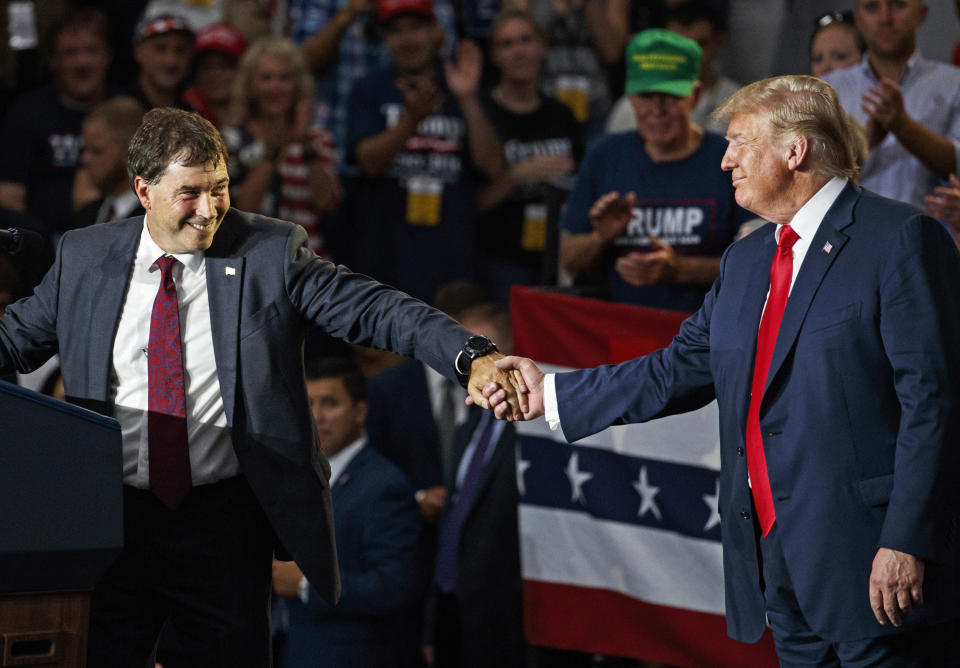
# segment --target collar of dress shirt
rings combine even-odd
[[[333,486],[352,460],[364,446],[367,441],[365,434],[342,450],[329,457],[329,462],[331,470],[330,485]]]
[[[790,221],[790,225],[802,240],[809,244],[826,214],[846,185],[848,179],[839,177],[833,177],[812,197],[801,207]],[[775,232],[775,240],[779,243],[782,226],[778,226]]]
[[[182,253],[168,253],[158,246],[150,234],[145,219],[141,235],[137,256],[138,261],[143,263],[145,267],[149,270],[158,258],[164,255],[171,255],[183,264],[185,268],[193,272],[198,272],[204,260],[204,251],[197,251]]]
[[[107,199],[112,201],[117,219],[125,218],[129,217],[139,203],[139,199],[134,191],[130,190],[120,195]]]
[[[446,377],[438,372],[428,365],[423,364],[426,374],[428,389],[432,396],[436,396],[445,385]]]
[[[907,61],[902,71],[900,79],[897,83],[902,84],[906,81],[911,73],[915,68],[918,61],[922,56],[916,48]],[[860,68],[868,78],[874,81],[878,81],[869,62],[869,52],[865,51],[860,64]]]
[[[455,384],[442,374],[438,372],[428,365],[424,364],[425,369],[431,408],[434,415],[439,416],[443,400],[443,393],[452,388],[454,392],[454,396],[459,398],[454,402],[456,419],[458,425],[465,417],[466,407],[463,403],[467,391],[463,390],[461,395],[461,389],[459,385]]]

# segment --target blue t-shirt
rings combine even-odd
[[[432,301],[438,287],[455,279],[473,279],[475,238],[474,173],[469,159],[465,120],[455,97],[446,87],[441,74],[437,83],[445,99],[439,110],[421,121],[416,132],[382,175],[377,177],[357,176],[351,189],[350,222],[359,245],[353,262],[356,268],[421,299]],[[378,134],[396,123],[404,108],[403,96],[396,84],[397,72],[391,67],[368,75],[354,86],[349,99],[347,131],[348,161],[354,162],[353,153],[358,142]]]
[[[560,222],[561,229],[574,233],[588,233],[593,229],[587,212],[599,197],[611,191],[618,191],[622,196],[631,191],[637,194],[637,203],[625,232],[616,239],[602,260],[609,281],[610,299],[653,307],[694,312],[702,303],[707,288],[693,285],[670,284],[635,287],[625,282],[614,269],[615,259],[628,253],[650,251],[649,237],[654,236],[672,246],[678,255],[718,257],[734,239],[740,224],[754,216],[736,205],[730,176],[721,170],[720,163],[727,144],[721,136],[707,132],[698,149],[682,160],[654,163],[643,148],[643,141],[637,131],[604,135],[592,145],[581,167],[574,187]]]

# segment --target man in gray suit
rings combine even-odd
[[[166,107],[149,112],[130,143],[128,172],[146,215],[69,232],[61,240],[54,265],[32,296],[11,306],[0,320],[0,371],[31,371],[59,350],[67,399],[118,419],[122,427],[125,528],[125,549],[94,589],[87,663],[91,666],[144,666],[165,623],[173,626],[186,666],[269,666],[268,608],[273,551],[293,558],[321,596],[334,603],[340,590],[332,528],[328,464],[319,447],[306,396],[302,364],[303,332],[315,325],[342,339],[411,355],[466,384],[475,400],[486,406],[480,390],[494,382],[508,390],[520,409],[515,379],[493,366],[500,353],[443,315],[411,297],[318,258],[308,249],[305,231],[296,225],[229,209],[226,148],[214,127],[198,116]]]

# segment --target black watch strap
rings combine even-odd
[[[474,359],[487,355],[498,350],[496,346],[488,337],[480,335],[475,335],[468,338],[460,352],[455,359],[455,369],[459,382],[466,389],[469,380],[471,364]]]

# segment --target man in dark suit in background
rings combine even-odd
[[[468,411],[463,402],[464,389],[421,362],[410,359],[369,379],[367,431],[371,443],[380,453],[404,472],[413,485],[421,519],[421,531],[418,549],[416,578],[419,597],[406,620],[408,641],[406,650],[409,666],[423,666],[424,611],[433,575],[437,536],[437,522],[447,499],[445,480],[454,466],[452,449],[454,432],[467,419]],[[465,307],[485,302],[487,298],[482,288],[472,282],[454,281],[440,288],[434,298],[435,307],[458,320]]]
[[[401,617],[418,596],[414,574],[419,521],[412,489],[404,474],[379,454],[367,440],[363,430],[366,413],[366,382],[359,368],[347,359],[326,358],[307,365],[307,390],[321,446],[331,465],[331,495],[335,510],[334,523],[342,589],[340,602],[332,607],[313,590],[295,563],[274,560],[273,579],[274,593],[283,598],[288,618],[285,640],[279,663],[280,668],[306,668],[313,665],[328,668],[388,668],[402,666]]]
[[[832,88],[816,78],[796,76],[762,80],[740,90],[715,112],[729,121],[723,168],[731,172],[738,204],[771,222],[726,251],[718,278],[700,310],[687,320],[669,348],[619,365],[545,376],[528,360],[508,358],[497,365],[522,369],[531,394],[529,416],[541,414],[571,442],[615,424],[641,421],[696,408],[716,398],[719,404],[721,449],[720,489],[728,634],[743,642],[757,642],[770,622],[781,665],[955,666],[960,597],[958,481],[960,307],[956,298],[960,264],[955,246],[941,224],[912,207],[876,196],[851,182],[856,173],[855,136]],[[628,215],[617,202],[598,215]]]
[[[516,430],[512,424],[496,420],[492,413],[473,407],[464,425],[457,430],[453,444],[453,465],[446,481],[449,500],[442,517],[435,570],[433,647],[436,668],[523,668],[525,652],[518,519],[518,496],[516,466]],[[467,330],[490,337],[504,354],[511,351],[509,316],[494,304],[484,304],[465,310],[459,319]]]
[[[417,357],[444,373],[468,383],[475,400],[486,403],[479,391],[490,381],[514,388],[515,379],[494,368],[495,349],[426,304],[314,256],[301,226],[229,209],[227,150],[216,128],[195,114],[162,107],[148,112],[130,144],[128,170],[146,216],[66,232],[58,247],[57,259],[32,296],[9,307],[0,321],[0,372],[33,370],[58,350],[67,400],[117,418],[123,430],[125,549],[94,589],[87,663],[97,666],[137,667],[146,661],[163,626],[170,623],[191,666],[266,666],[270,662],[268,611],[272,557],[275,545],[294,558],[321,598],[335,603],[339,590],[326,457],[321,452],[306,397],[302,361],[303,333],[312,324],[339,338]]]

